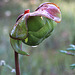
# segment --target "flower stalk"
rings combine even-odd
[[[39,45],[42,41],[50,36],[56,25],[58,23],[61,21],[61,13],[60,8],[55,4],[50,2],[46,2],[42,4],[33,12],[29,12],[31,11],[29,9],[25,10],[25,12],[23,14],[19,15],[16,21],[16,23],[12,28],[9,34],[10,38],[10,42],[13,49],[14,49],[15,59],[15,63],[16,75],[20,75],[20,71],[19,62],[18,54],[20,54],[24,55],[29,56],[29,53],[26,52],[22,50],[22,43],[26,44],[30,46],[34,46]]]
[[[15,56],[15,63],[16,75],[20,75],[20,71],[19,60],[18,53],[15,51],[14,50]]]

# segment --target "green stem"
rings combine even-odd
[[[15,63],[16,75],[20,75],[20,71],[19,62],[18,53],[15,51],[14,50],[15,54]]]

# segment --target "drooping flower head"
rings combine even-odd
[[[58,24],[61,20],[61,14],[60,9],[56,4],[48,2],[41,4],[34,12],[30,12],[30,11],[29,9],[25,10],[25,12],[18,17],[16,21],[16,23],[10,32],[10,38],[11,44],[15,51],[21,54],[29,55],[25,52],[23,51],[21,51],[21,42],[22,42],[28,45],[33,46],[39,45],[43,40],[50,36],[52,31],[53,31],[56,24],[57,22]]]

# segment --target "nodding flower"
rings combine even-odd
[[[41,4],[34,12],[30,12],[30,11],[29,9],[25,10],[23,14],[19,15],[16,21],[16,23],[13,27],[9,34],[10,36],[10,40],[11,44],[15,51],[21,54],[23,54],[28,55],[25,53],[22,52],[24,51],[20,50],[21,48],[21,42],[23,42],[23,43],[28,45],[30,46],[34,46],[38,45],[45,39],[50,36],[55,27],[56,23],[59,23],[61,20],[61,13],[60,9],[56,4],[48,2],[45,3]]]

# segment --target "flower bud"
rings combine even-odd
[[[53,31],[56,24],[57,22],[58,24],[61,20],[61,13],[59,8],[56,4],[47,2],[42,4],[41,4],[34,12],[30,13],[28,8],[24,13],[25,14],[21,14],[18,18],[16,23],[12,29],[10,33],[11,41],[10,39],[12,47],[15,49],[14,50],[18,48],[18,49],[19,51],[15,50],[20,53],[20,51],[19,49],[22,49],[18,47],[13,47],[14,46],[17,44],[17,46],[20,46],[19,43],[20,42],[22,41],[24,43],[31,46],[35,46],[40,44],[43,40],[50,36],[52,31]],[[12,41],[13,39],[14,41],[15,42]]]

